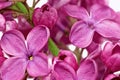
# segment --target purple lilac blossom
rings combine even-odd
[[[52,29],[52,28],[54,25],[56,21],[58,16],[57,17],[57,12],[55,8],[51,7],[49,4],[45,4],[40,8],[36,8],[33,13],[33,19],[32,17],[33,21],[33,22],[35,26],[38,25],[44,25],[48,26],[48,28]]]
[[[109,38],[115,38],[120,39],[120,28],[118,23],[114,21],[115,16],[116,16],[113,10],[107,6],[105,6],[96,4],[91,7],[89,13],[85,8],[74,5],[69,5],[65,6],[67,14],[73,17],[78,19],[79,21],[76,22],[72,27],[70,34],[70,41],[75,45],[81,48],[83,48],[89,46],[93,40],[94,34],[96,32],[102,36],[102,37]]]
[[[1,46],[3,50],[4,51],[8,54],[12,56],[13,57],[11,57],[4,62],[0,69],[0,72],[2,80],[21,80],[24,76],[26,71],[27,71],[29,75],[34,77],[47,75],[49,72],[47,58],[47,56],[41,51],[43,47],[44,47],[48,40],[50,34],[49,33],[49,29],[45,26],[38,26],[36,27],[30,31],[27,37],[26,42],[27,42],[25,45],[25,39],[22,33],[16,30],[12,30],[5,32],[3,36],[2,37],[1,42]]]
[[[107,67],[111,72],[119,71],[120,69],[120,64],[119,66],[120,60],[119,61],[120,57],[120,44],[118,43],[115,44],[111,42],[107,42],[105,45],[101,55],[101,58]]]

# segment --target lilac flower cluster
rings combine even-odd
[[[108,2],[105,0],[48,0],[48,2],[41,7],[35,8],[36,4],[41,0],[33,0],[33,7],[28,6],[26,0],[0,0],[0,31],[2,34],[0,41],[0,80],[26,80],[29,78],[33,78],[33,80],[120,80],[120,73],[116,74],[116,72],[120,71],[120,41],[119,43],[120,37],[120,16],[119,12],[116,12],[108,6]],[[75,50],[71,51],[68,46],[72,44],[75,46]],[[88,54],[85,58],[81,56],[84,55],[84,50],[87,50]]]

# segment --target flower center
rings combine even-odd
[[[31,56],[30,55],[29,60],[33,60],[33,56]]]

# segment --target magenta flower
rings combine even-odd
[[[54,25],[56,21],[58,16],[57,13],[56,9],[52,7],[48,4],[43,5],[41,8],[36,8],[33,13],[33,19],[32,17],[33,21],[33,22],[35,26],[38,25],[45,25],[49,27],[51,29]]]
[[[77,71],[77,76],[78,80],[96,80],[96,79],[98,76],[98,72],[97,65],[95,61],[91,59],[87,59],[83,61],[80,65],[80,66]]]
[[[78,68],[78,64],[76,56],[74,55],[75,54],[70,51],[66,50],[60,50],[58,57],[56,59],[67,63],[68,64],[72,67],[73,67],[74,70],[77,70]]]
[[[2,80],[21,80],[24,76],[26,71],[26,69],[29,75],[34,77],[47,75],[49,72],[47,60],[47,56],[41,51],[43,47],[44,47],[48,40],[50,33],[49,34],[49,29],[47,27],[43,26],[38,26],[36,27],[30,31],[26,39],[26,43],[27,42],[25,45],[25,39],[22,33],[16,30],[12,30],[5,32],[3,36],[2,37],[1,42],[1,46],[4,51],[8,54],[12,56],[13,57],[11,57],[5,61],[0,69],[0,72]]]
[[[90,8],[90,12],[87,12],[84,8],[73,5],[68,5],[65,7],[66,11],[68,14],[69,15],[81,21],[77,21],[72,27],[70,34],[70,41],[75,45],[82,48],[85,47],[89,46],[91,43],[93,39],[94,34],[95,32],[99,34],[103,37],[108,38],[113,38],[120,39],[120,29],[119,24],[117,24],[114,20],[115,16],[116,16],[112,9],[108,8],[110,7],[105,6],[97,5],[98,4],[94,5]]]
[[[78,65],[75,57],[73,53],[67,50],[60,50],[59,55],[58,57],[54,57],[56,58],[52,60],[52,65],[51,66],[52,70],[51,68],[51,73],[44,77],[43,80],[76,80],[76,72],[74,72],[78,69]]]
[[[107,42],[105,45],[103,50],[102,53],[101,57],[103,61],[107,67],[109,71],[113,72],[118,71],[120,70],[120,64],[119,66],[120,60],[120,44],[118,43],[115,44],[111,42]]]

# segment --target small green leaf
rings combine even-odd
[[[28,14],[28,11],[24,4],[21,2],[17,2],[16,5],[18,8],[19,10],[20,8],[20,11],[26,14]]]
[[[48,43],[48,47],[51,52],[54,56],[57,56],[59,52],[59,50],[55,43],[54,43],[52,39],[49,39]]]
[[[21,12],[25,14],[28,14],[28,11],[24,4],[22,2],[18,2],[16,3],[10,7],[10,9]]]

